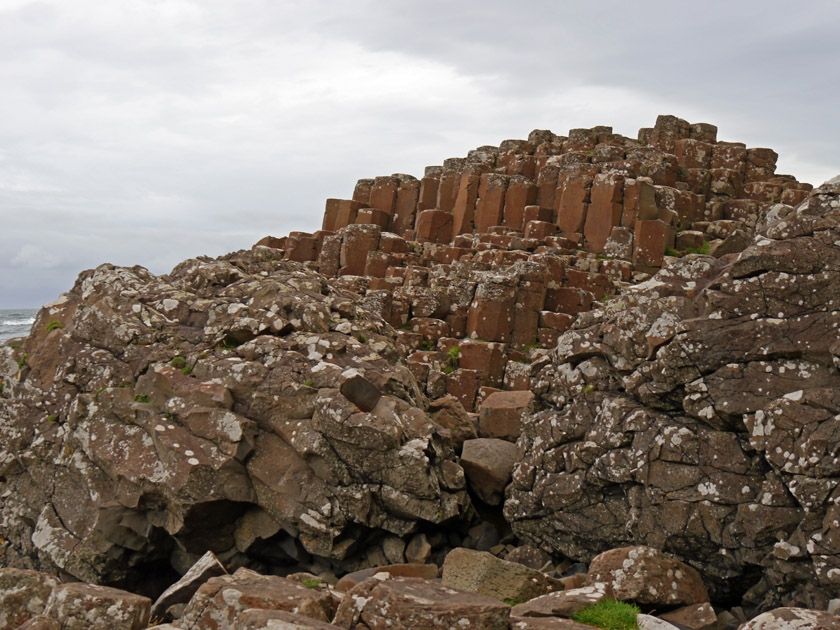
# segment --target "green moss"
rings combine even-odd
[[[57,320],[52,320],[47,326],[47,332],[51,332],[57,329],[63,328],[64,326],[61,322]]]
[[[456,368],[450,365],[448,365],[443,368],[443,373],[448,375],[454,372]]]
[[[311,380],[306,380],[308,381],[304,381],[303,385],[307,387],[314,387],[315,383]]]
[[[149,404],[151,401],[150,397],[146,394],[138,394],[134,396],[133,400],[136,402],[143,403]]]
[[[56,422],[57,420],[57,415],[53,414],[51,414],[47,416],[47,421],[52,422]]]
[[[317,588],[323,581],[319,579],[305,579],[300,582],[304,585],[309,588]]]
[[[191,373],[192,369],[193,368],[187,365],[182,368],[181,367],[181,371],[184,375],[188,375]]]
[[[367,336],[361,333],[358,336],[358,341],[361,343],[366,343],[368,340]]]
[[[422,340],[419,345],[420,350],[428,351],[432,349],[432,345],[429,341],[425,340]]]
[[[681,257],[681,255],[679,251],[673,248],[668,247],[665,251],[665,254],[669,256],[677,257]]]
[[[29,353],[25,353],[18,362],[18,368],[22,370],[26,364],[26,362],[30,355]]]
[[[170,362],[170,366],[177,369],[182,369],[187,366],[187,361],[185,357],[178,355],[173,358]]]
[[[520,604],[524,603],[524,600],[520,600],[509,598],[507,598],[501,601],[505,602],[504,603],[512,607]]]
[[[574,614],[572,618],[576,622],[609,630],[633,630],[637,628],[636,618],[640,611],[637,605],[605,599],[596,604]]]
[[[583,389],[583,393],[587,393],[593,390],[593,386],[590,384],[586,384]]]

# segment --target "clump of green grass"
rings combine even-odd
[[[26,362],[30,355],[29,353],[25,353],[18,362],[18,368],[22,370],[26,364]]]
[[[315,384],[314,381],[310,380],[305,380],[307,381],[304,381],[303,385],[307,387],[314,387]]]
[[[587,393],[593,390],[593,388],[592,384],[586,384],[583,389],[583,393]]]
[[[57,329],[60,329],[64,327],[63,323],[57,320],[52,320],[54,321],[49,322],[47,326],[47,332],[51,332]]]
[[[363,344],[367,342],[367,336],[361,333],[358,336],[358,341]]]
[[[710,246],[709,242],[704,240],[702,244],[697,248],[687,248],[688,253],[707,255],[710,253]]]
[[[170,362],[170,366],[177,369],[182,369],[187,366],[187,361],[185,357],[178,355],[173,358]]]
[[[572,617],[574,621],[606,630],[633,630],[637,628],[636,618],[640,611],[637,605],[606,599],[576,613]]]
[[[665,250],[665,255],[676,257],[680,257],[681,255],[679,251],[673,248],[669,247]]]
[[[144,403],[149,403],[152,401],[151,400],[148,394],[136,394],[133,399],[135,402]]]
[[[317,588],[323,581],[319,579],[304,579],[301,583],[305,586],[309,588]]]

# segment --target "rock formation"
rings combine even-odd
[[[82,273],[73,289],[42,309],[28,338],[0,345],[0,563],[157,596],[210,549],[242,580],[307,571],[328,577],[380,565],[442,561],[455,546],[538,559],[570,588],[584,587],[567,568],[611,549],[639,544],[669,553],[708,589],[713,603],[761,612],[777,606],[825,608],[840,584],[839,467],[840,306],[840,181],[815,189],[775,170],[775,152],[716,140],[716,127],[665,116],[630,140],[605,127],[572,130],[564,137],[542,130],[429,167],[421,180],[403,174],[360,180],[349,200],[328,199],[321,231],[265,238],[248,251],[186,261],[164,276],[108,265]],[[445,589],[372,578],[359,582],[360,601],[339,614],[347,625],[382,621],[361,600],[373,595],[393,603]],[[490,626],[506,627],[508,611],[478,600],[462,604],[487,613]]]

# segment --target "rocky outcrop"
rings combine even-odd
[[[294,612],[259,611],[233,606],[269,574],[313,573],[318,592],[346,573],[391,564],[391,572],[350,573],[340,615],[347,627],[386,623],[377,605],[403,607],[407,624],[435,623],[444,600],[490,627],[570,627],[573,621],[513,616],[500,604],[462,600],[462,594],[401,577],[434,575],[453,547],[470,546],[476,572],[458,584],[494,583],[504,557],[521,559],[517,575],[538,590],[513,590],[517,600],[560,587],[583,588],[588,562],[609,549],[620,565],[591,569],[590,581],[651,606],[699,605],[681,616],[712,624],[702,578],[712,602],[733,610],[714,622],[723,627],[778,605],[824,608],[840,582],[838,432],[840,181],[816,189],[775,172],[775,152],[717,140],[715,127],[664,116],[632,140],[605,127],[571,130],[566,137],[540,130],[429,168],[422,180],[402,174],[359,181],[350,200],[328,199],[322,231],[262,239],[251,251],[185,261],[166,276],[108,265],[82,273],[73,289],[42,310],[29,337],[0,347],[0,565],[49,570],[64,579],[103,583],[157,597],[210,550],[219,558],[174,586],[154,611],[176,619],[203,588],[229,627],[319,627],[329,615],[324,592],[316,620],[290,619]],[[628,580],[657,592],[622,592]],[[553,597],[532,607],[545,612],[564,598]],[[25,613],[34,620],[45,609],[35,600]],[[662,572],[649,568],[665,552]],[[451,561],[443,581],[458,573]]]
[[[717,259],[689,255],[606,304],[604,308],[579,317],[572,329],[564,334],[536,380],[535,391],[544,409],[526,419],[519,444],[523,457],[514,470],[504,510],[517,535],[545,549],[586,560],[608,547],[641,543],[672,552],[704,573],[717,600],[744,596],[746,602],[762,607],[794,603],[823,608],[840,582],[837,509],[838,457],[838,369],[836,333],[840,320],[840,182],[834,180],[817,190],[795,209],[780,204],[770,209],[754,243],[739,255]]]
[[[321,276],[278,258],[275,250],[260,247],[216,260],[200,259],[183,262],[169,276],[157,277],[140,268],[126,269],[106,265],[82,274],[72,290],[41,311],[30,336],[20,348],[2,347],[3,396],[0,400],[0,527],[3,533],[2,563],[47,568],[85,580],[120,584],[169,564],[182,574],[208,548],[228,564],[270,568],[306,566],[310,554],[341,561],[369,538],[410,535],[421,521],[437,523],[463,515],[468,507],[463,471],[456,461],[451,436],[425,413],[426,399],[403,360],[391,328],[343,290],[331,288]],[[353,397],[361,385],[377,394],[369,408]]]

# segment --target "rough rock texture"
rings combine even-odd
[[[590,584],[607,584],[617,600],[632,601],[642,604],[665,606],[686,605],[707,602],[709,598],[707,591],[699,575],[695,569],[656,550],[646,547],[626,547],[608,551],[594,558],[590,564],[587,580]]]
[[[349,630],[429,630],[441,628],[454,628],[466,630],[507,630],[511,607],[492,598],[461,591],[433,582],[408,578],[393,578],[380,574],[359,584],[345,596],[333,621],[335,626]]]
[[[227,572],[212,552],[208,551],[174,584],[165,590],[154,603],[151,610],[151,617],[156,618],[163,618],[170,607],[180,604],[187,604],[202,584],[214,577],[224,576]]]
[[[686,256],[598,310],[579,317],[572,330],[565,333],[534,384],[543,409],[525,420],[519,446],[524,455],[514,471],[504,511],[516,534],[538,546],[586,561],[607,548],[639,543],[666,550],[700,570],[717,599],[745,595],[745,602],[765,608],[791,602],[823,609],[840,583],[840,476],[837,330],[840,324],[840,182],[832,180],[795,208],[776,204],[766,216],[755,242],[739,255],[717,260],[702,256]]]
[[[514,606],[511,615],[518,617],[563,617],[570,618],[577,612],[595,604],[604,599],[617,599],[609,585],[605,583],[595,583],[589,586],[550,593],[532,599],[524,603]]]
[[[42,613],[53,590],[60,584],[56,578],[35,571],[10,568],[0,568],[0,630],[13,630],[29,619]]]
[[[516,563],[512,563],[498,558],[487,552],[461,548],[456,548],[448,554],[442,568],[442,583],[446,586],[502,600],[527,601],[555,589],[556,585],[549,580],[545,574]]]
[[[52,593],[44,611],[44,615],[59,621],[63,630],[142,630],[148,626],[150,613],[151,601],[147,598],[118,589],[83,583],[69,583],[57,587]]]
[[[315,588],[310,588],[295,581],[274,576],[264,576],[247,569],[240,569],[232,575],[212,578],[200,587],[189,603],[177,625],[184,630],[201,630],[212,628],[216,630],[232,630],[239,615],[247,609],[257,609],[280,610],[302,615],[320,621],[328,622],[332,612],[332,599],[328,592]]]
[[[73,289],[40,312],[32,333],[20,349],[0,348],[0,374],[4,387],[0,405],[0,528],[7,543],[0,552],[3,563],[58,569],[83,580],[121,583],[143,565],[170,564],[181,574],[209,548],[226,561],[280,566],[304,559],[307,553],[342,559],[370,532],[411,533],[420,521],[437,523],[463,514],[468,503],[462,470],[455,461],[451,441],[424,411],[425,399],[400,357],[393,330],[359,304],[358,297],[330,287],[321,276],[274,257],[276,250],[260,247],[216,260],[200,259],[183,262],[168,276],[157,277],[141,268],[126,269],[105,265],[82,274]],[[338,391],[342,382],[362,374],[382,395],[370,413],[363,413]]]
[[[791,629],[802,630],[840,630],[840,617],[825,612],[792,607],[783,607],[768,611],[754,618],[740,627],[740,630],[787,630]]]
[[[335,626],[330,624],[297,614],[275,610],[264,610],[252,609],[245,611],[237,617],[233,630],[335,630]]]

